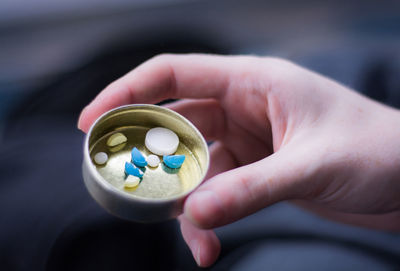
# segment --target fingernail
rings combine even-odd
[[[221,201],[213,191],[200,191],[196,192],[189,197],[187,204],[185,204],[185,213],[190,220],[194,223],[201,227],[206,228],[213,228],[217,220],[220,221],[225,219],[225,213]]]
[[[201,266],[200,251],[200,246],[197,240],[192,240],[190,243],[190,248],[192,252],[194,258],[198,266]]]
[[[81,112],[79,117],[77,125],[78,129],[82,130],[82,123],[81,125],[82,118],[87,108],[87,105]]]

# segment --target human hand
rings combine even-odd
[[[347,223],[388,230],[400,230],[400,112],[380,104],[358,94],[331,80],[283,60],[271,58],[245,57],[231,57],[204,55],[161,55],[146,62],[107,87],[82,111],[78,127],[86,132],[97,117],[106,111],[118,106],[131,103],[156,103],[168,98],[185,99],[167,106],[191,120],[208,141],[215,141],[210,148],[211,162],[206,181],[185,200],[184,215],[179,217],[183,236],[200,266],[209,266],[217,259],[220,249],[220,243],[212,229],[235,221],[279,201],[290,200],[323,216]]]

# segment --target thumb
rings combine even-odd
[[[305,192],[301,187],[306,187],[302,181],[306,178],[304,163],[305,159],[301,153],[282,149],[277,152],[257,162],[219,174],[210,179],[197,190],[189,196],[185,203],[184,210],[184,214],[191,222],[199,227],[208,229],[228,224],[279,201],[295,198],[301,198]]]

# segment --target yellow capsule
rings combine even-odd
[[[125,142],[123,143],[113,147],[109,147],[109,151],[113,153],[115,153],[123,149],[124,149],[124,148],[127,144],[127,142]]]
[[[138,186],[140,182],[140,179],[137,177],[132,175],[128,175],[128,176],[124,183],[124,187],[127,188],[134,188]]]
[[[123,134],[118,132],[110,136],[107,141],[107,146],[112,147],[114,147],[123,143],[127,142],[127,137]]]

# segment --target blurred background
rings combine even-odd
[[[90,198],[83,185],[80,168],[83,136],[76,128],[77,119],[82,108],[105,86],[155,54],[168,52],[202,52],[206,53],[271,55],[287,58],[339,81],[375,99],[400,108],[400,1],[347,1],[207,0],[77,0],[61,1],[39,0],[2,0],[0,4],[0,207],[0,266],[10,270],[79,270],[94,267],[100,269],[125,267],[131,263],[122,260],[131,249],[137,253],[131,242],[143,244],[136,267],[170,270],[188,270],[196,268],[174,222],[158,225],[145,226],[118,220],[105,213]],[[261,270],[267,264],[273,270],[313,269],[334,270],[392,270],[399,267],[400,239],[398,235],[346,226],[323,220],[289,205],[282,203],[262,211],[242,221],[220,229],[218,233],[223,241],[223,257],[213,268],[217,270]],[[158,251],[177,237],[171,250],[181,256],[176,260]],[[140,239],[120,237],[133,229],[144,233]],[[292,255],[292,266],[285,255]],[[150,243],[145,240],[149,234],[153,236]],[[241,254],[240,260],[231,260]],[[322,260],[315,264],[316,257]]]

